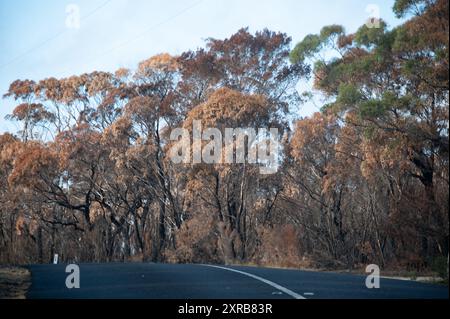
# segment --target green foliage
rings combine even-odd
[[[397,34],[398,30],[396,29],[391,30],[393,31],[385,31],[385,33],[381,35],[378,44],[377,42],[377,46],[375,49],[375,53],[379,55],[386,56],[388,56],[392,54],[393,47],[395,43],[397,38]]]
[[[315,64],[314,72],[325,74],[319,79],[317,79],[316,86],[329,94],[340,94],[339,90],[342,83],[345,83],[349,79],[356,79],[351,81],[354,85],[361,85],[355,80],[362,74],[369,74],[374,71],[374,67],[378,61],[382,59],[380,56],[372,55],[368,55],[349,63],[342,63],[342,61],[337,59],[332,60],[327,64],[322,61]]]
[[[340,83],[339,80],[346,72],[345,67],[336,59],[328,63],[328,64],[323,61],[317,61],[315,64],[314,69],[316,73],[322,73],[325,75],[320,78],[316,78],[316,87],[320,89],[329,94],[336,94],[338,90],[338,85],[335,83]]]
[[[373,118],[377,117],[381,115],[385,112],[385,105],[379,100],[377,100],[373,99],[375,100],[370,100],[362,102],[359,106],[359,111],[362,118]]]
[[[321,113],[325,113],[324,114],[331,110],[332,111],[335,104],[331,103],[327,103],[323,105],[320,109]]]
[[[359,109],[361,117],[365,118],[369,118],[382,117],[386,111],[390,109],[394,109],[408,111],[411,113],[414,113],[418,102],[412,95],[407,95],[399,97],[393,92],[387,91],[382,94],[381,98],[377,99],[373,99],[363,102],[359,105]]]
[[[324,27],[317,36],[310,36],[301,42],[293,53],[302,58],[313,51],[309,63],[314,65],[314,87],[327,97],[328,103],[321,108],[323,115],[339,116],[345,124],[355,126],[350,130],[343,130],[351,141],[359,138],[365,142],[362,149],[354,152],[349,149],[346,154],[355,154],[359,151],[365,152],[360,168],[365,178],[373,178],[379,169],[385,169],[400,179],[409,174],[416,185],[411,195],[419,200],[420,204],[415,206],[408,200],[404,201],[396,214],[400,221],[407,214],[421,210],[425,216],[436,216],[434,227],[440,231],[436,243],[447,241],[448,221],[439,213],[444,199],[434,200],[438,194],[436,190],[441,182],[432,178],[442,169],[448,167],[448,90],[449,85],[448,68],[449,62],[448,45],[448,0],[396,0],[394,6],[394,12],[399,17],[409,17],[407,21],[392,29],[388,29],[385,22],[380,21],[380,28],[373,28],[363,25],[355,33],[346,35],[341,27],[333,25]],[[408,265],[421,271],[424,259],[433,256],[436,249],[417,248],[418,256],[408,256]],[[416,244],[420,247],[424,230],[423,220],[418,220],[414,230],[418,235]],[[436,269],[446,270],[443,261],[438,259]]]
[[[360,115],[364,118],[373,118],[382,116],[387,110],[395,108],[398,109],[407,109],[410,103],[410,98],[407,96],[398,98],[393,92],[388,91],[382,94],[381,99],[374,99],[366,101],[360,104]]]
[[[401,18],[405,17],[412,8],[421,8],[423,5],[425,1],[423,0],[396,0],[393,6],[393,10],[397,18]]]
[[[344,28],[340,25],[333,24],[335,25],[331,25],[323,27],[320,32],[320,38],[323,42],[333,36],[339,36],[343,34],[344,34]]]
[[[302,62],[306,59],[312,57],[321,50],[326,42],[331,38],[335,36],[338,37],[344,34],[344,28],[339,25],[330,25],[322,28],[319,35],[314,34],[310,34],[305,37],[301,42],[299,42],[291,52],[290,59],[292,63],[297,63]]]
[[[384,36],[386,28],[386,24],[384,21],[380,21],[380,27],[378,28],[370,28],[365,25],[361,26],[357,31],[355,35],[355,40],[356,44],[369,47],[373,45],[377,45],[381,43],[382,43]]]
[[[380,56],[376,55],[369,55],[362,57],[359,59],[347,64],[342,64],[341,68],[345,71],[348,76],[357,76],[363,74],[368,74],[372,73],[377,62],[381,62],[382,58]]]
[[[431,267],[433,271],[437,273],[440,277],[444,279],[448,279],[448,257],[442,256],[440,256],[433,259]]]
[[[337,103],[347,106],[354,105],[358,103],[362,100],[362,95],[360,91],[359,91],[357,87],[351,84],[343,84],[339,86],[339,93],[337,99]]]
[[[408,0],[396,0],[393,6],[393,10],[397,18],[399,18],[403,17],[406,12],[414,1]]]
[[[401,100],[397,98],[397,96],[392,92],[388,91],[384,93],[382,97],[382,102],[385,107],[388,108],[398,104],[399,101]]]
[[[406,95],[398,97],[392,92],[387,91],[383,95],[382,99],[384,106],[385,104],[386,109],[390,108],[394,108],[400,110],[405,110],[414,113],[414,110],[417,105],[418,101],[418,99],[412,95]]]
[[[320,36],[311,34],[306,36],[303,40],[297,44],[290,54],[290,59],[292,63],[299,63],[303,62],[306,58],[311,57],[315,54],[320,51],[322,42]]]
[[[392,44],[392,49],[396,52],[410,51],[411,49],[418,48],[427,48],[429,40],[425,37],[421,36],[420,34],[408,32],[407,28],[404,26],[399,26],[392,31],[396,33],[395,34],[394,40]]]

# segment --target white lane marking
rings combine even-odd
[[[245,272],[225,267],[213,265],[203,265],[205,266],[217,268],[229,271],[238,273],[252,278],[260,281],[267,284],[284,293],[288,295],[289,295],[295,299],[306,299],[306,298],[299,294],[295,293],[295,292],[288,289],[273,282],[258,276]]]
[[[304,295],[314,296],[313,295],[315,294],[311,292],[305,292]]]

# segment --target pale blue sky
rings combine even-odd
[[[379,5],[381,17],[392,27],[399,23],[392,13],[393,0],[312,0],[202,0],[60,0],[0,0],[0,90],[1,96],[6,92],[10,83],[16,79],[29,79],[38,80],[52,76],[57,78],[96,70],[113,71],[121,67],[134,68],[138,62],[158,53],[165,52],[175,55],[189,49],[194,49],[204,44],[203,40],[209,37],[221,39],[228,37],[242,27],[248,26],[252,32],[265,28],[286,33],[293,38],[293,44],[300,41],[306,34],[319,32],[322,26],[335,23],[343,25],[348,32],[355,31],[368,17],[366,10],[368,4]],[[0,103],[0,132],[17,130],[16,125],[4,119],[5,115],[11,112],[14,107],[14,101],[2,99]],[[65,24],[67,16],[66,9],[67,4],[76,4],[80,9],[80,29],[68,29]],[[310,103],[302,108],[301,114],[306,115],[316,110]]]

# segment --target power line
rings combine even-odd
[[[34,46],[22,53],[16,56],[12,59],[4,64],[0,66],[0,70],[7,66],[21,59],[30,53],[42,47],[48,43],[59,37],[68,31],[67,27],[56,34],[52,36],[40,43]],[[86,15],[80,18],[80,21],[85,19],[91,16],[110,2],[113,0],[107,0]]]
[[[81,17],[80,20],[81,21],[86,19],[91,16],[99,10],[105,6],[110,2],[113,0],[108,0],[106,1],[99,6],[94,9],[86,15]]]
[[[105,51],[89,61],[90,62],[96,61],[98,59],[106,55],[119,48],[123,47],[128,44],[135,41],[143,36],[150,31],[151,31],[171,21],[180,16],[186,12],[199,5],[204,0],[200,0],[187,7],[183,9],[171,16],[162,21],[148,27],[142,32],[137,35],[133,38],[126,40],[119,44]]]

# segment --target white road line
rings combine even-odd
[[[307,299],[301,295],[294,292],[288,289],[273,282],[255,275],[245,272],[225,267],[213,265],[203,265],[205,266],[217,268],[229,271],[238,273],[252,278],[260,281],[267,284],[284,293],[288,295],[289,295],[295,299]]]

